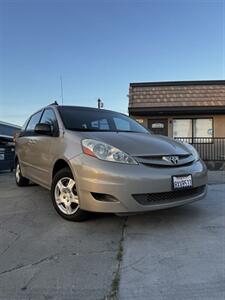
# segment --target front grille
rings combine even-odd
[[[193,164],[194,160],[193,156],[189,154],[176,154],[172,155],[156,155],[148,156],[150,155],[140,156],[134,156],[135,159],[140,163],[146,166],[152,167],[163,168],[172,168],[176,167],[187,166]],[[171,157],[174,156],[178,157],[178,159],[177,163],[172,163],[171,161],[164,159],[167,158]]]
[[[141,163],[144,165],[149,167],[158,168],[176,168],[180,167],[189,166],[193,164],[193,161],[190,162],[182,163],[174,165],[170,164],[172,165],[166,164],[168,165],[164,164],[160,164],[146,163]]]
[[[136,194],[132,195],[137,202],[143,205],[154,205],[165,204],[176,201],[182,200],[186,200],[189,198],[197,196],[203,193],[206,187],[206,185],[190,189],[181,190],[166,192],[158,193],[140,194]]]

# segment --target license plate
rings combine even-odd
[[[0,160],[4,160],[5,158],[4,153],[0,153]]]
[[[192,187],[192,175],[185,175],[181,176],[172,176],[172,186],[174,190],[183,189],[187,189]]]

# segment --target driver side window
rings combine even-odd
[[[58,123],[56,117],[56,116],[53,110],[49,108],[50,109],[45,109],[45,110],[41,118],[40,124],[41,123],[42,123],[50,125],[52,129],[54,135],[57,136],[58,134],[59,129],[58,127]]]

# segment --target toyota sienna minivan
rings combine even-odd
[[[54,207],[59,214],[68,220],[79,221],[87,219],[89,212],[95,212],[123,214],[149,211],[173,207],[189,203],[204,198],[207,192],[207,170],[194,147],[174,140],[164,136],[154,135],[134,120],[123,114],[107,110],[83,107],[53,105],[52,104],[42,109],[33,114],[24,125],[19,135],[16,139],[16,170],[15,174],[17,186],[26,186],[31,181],[49,189]]]

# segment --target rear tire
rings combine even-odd
[[[22,176],[21,170],[19,162],[19,160],[17,160],[16,163],[15,174],[16,184],[21,187],[24,186],[28,186],[30,181],[28,181],[30,180]]]
[[[77,184],[70,169],[68,168],[64,168],[57,172],[52,181],[51,194],[53,205],[58,214],[66,220],[79,222],[82,221],[87,220],[89,216],[89,212],[80,209],[79,202],[79,196],[77,190]]]

